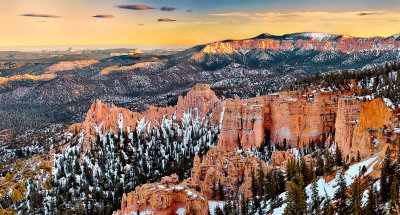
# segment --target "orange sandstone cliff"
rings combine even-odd
[[[267,167],[265,163],[253,156],[238,150],[239,141],[244,152],[251,148],[259,148],[265,140],[273,144],[280,143],[286,140],[287,144],[292,147],[304,147],[309,145],[311,141],[320,140],[323,135],[331,134],[328,138],[331,142],[335,132],[334,140],[340,148],[344,156],[355,157],[358,152],[365,157],[382,150],[400,132],[394,129],[399,127],[399,123],[394,114],[381,99],[364,102],[359,98],[351,96],[352,92],[333,92],[297,91],[272,94],[241,100],[237,98],[223,101],[217,98],[209,85],[197,85],[184,97],[180,97],[176,106],[163,108],[153,107],[141,114],[96,101],[88,112],[86,120],[80,125],[75,125],[74,129],[81,129],[87,142],[94,141],[97,135],[101,135],[111,131],[116,132],[121,130],[129,132],[136,128],[139,124],[146,127],[159,126],[159,122],[164,118],[180,120],[187,111],[196,110],[200,117],[212,112],[211,125],[221,126],[218,145],[211,148],[202,158],[196,155],[190,178],[178,184],[176,176],[165,177],[160,183],[147,184],[137,187],[135,191],[124,195],[120,210],[114,214],[126,214],[130,212],[151,210],[156,214],[169,214],[174,213],[178,210],[192,211],[196,214],[207,214],[208,200],[213,199],[212,184],[218,184],[224,188],[224,192],[228,194],[238,188],[238,192],[251,197],[251,172],[256,170],[266,171]],[[296,157],[289,151],[272,153],[270,168],[280,167],[285,170],[288,160]],[[312,162],[311,156],[306,162]]]

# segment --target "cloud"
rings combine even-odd
[[[174,11],[177,9],[174,7],[163,6],[159,9],[162,11]]]
[[[27,14],[22,14],[19,16],[32,17],[47,18],[59,18],[60,16],[51,15],[47,14],[42,14],[31,13]]]
[[[172,22],[177,21],[175,19],[167,18],[161,18],[157,20],[160,22]]]
[[[121,9],[137,10],[144,10],[155,9],[151,7],[146,5],[117,5],[119,6],[115,6]]]
[[[109,14],[100,14],[98,15],[93,16],[91,17],[98,18],[114,18],[114,16]]]
[[[227,17],[231,16],[236,17],[248,17],[249,15],[249,14],[241,12],[232,12],[230,13],[224,13],[214,14],[210,14],[208,15],[214,16]]]
[[[376,12],[361,12],[356,14],[359,16],[366,16],[379,14]]]
[[[140,26],[143,26],[145,24],[142,23],[140,23],[136,25]]]
[[[193,10],[189,9],[187,10],[185,11],[187,12],[193,12]]]

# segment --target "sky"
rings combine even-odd
[[[389,36],[400,32],[400,0],[328,0],[189,0],[0,0],[0,24],[3,28],[0,32],[0,46],[44,46],[75,45],[195,45],[228,39],[240,39],[254,37],[262,33],[281,35],[286,33],[305,32],[320,32],[363,37],[378,36]]]

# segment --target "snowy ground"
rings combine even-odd
[[[353,165],[349,167],[349,169],[344,173],[344,177],[348,186],[350,186],[354,181],[361,171],[361,168],[364,166],[368,167],[371,163],[372,165],[368,168],[366,173],[365,174],[372,172],[373,168],[377,163],[376,158],[378,157],[376,156],[373,157],[361,162]],[[327,182],[322,178],[317,181],[318,188],[318,192],[320,196],[325,196],[325,190],[331,200],[337,188],[333,186],[337,183],[336,180],[339,176],[341,172],[341,171],[336,174],[336,178],[333,180],[329,182]],[[274,209],[273,214],[274,215],[278,215],[283,214],[286,204],[283,204],[281,207]],[[306,185],[306,191],[308,198],[307,202],[310,203],[311,201],[311,196],[312,192],[311,189],[311,185],[310,183],[307,187]],[[285,198],[286,192],[283,192],[279,197]]]

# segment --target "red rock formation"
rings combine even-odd
[[[389,131],[392,130],[394,119],[395,118],[394,114],[381,99],[375,99],[371,101],[364,102],[360,101],[355,98],[344,98],[339,103],[338,117],[335,125],[337,130],[335,139],[343,153],[351,157],[355,157],[359,151],[362,157],[368,156],[382,150],[385,145],[392,140],[388,137],[392,135]]]
[[[289,161],[292,160],[296,160],[296,158],[294,154],[289,151],[274,151],[271,156],[271,163],[269,167],[270,168],[274,168],[278,167],[282,169],[283,170],[287,170],[287,166]]]
[[[192,185],[185,181],[178,185],[174,183],[169,183],[170,181],[163,181],[160,183],[146,184],[136,188],[135,192],[124,194],[121,203],[121,209],[112,214],[119,215],[131,214],[131,212],[144,211],[148,210],[153,212],[153,214],[160,215],[174,214],[178,209],[182,208],[195,214],[207,214],[208,203],[202,195],[202,194],[193,189]],[[176,175],[172,175],[171,178],[176,178]]]
[[[233,150],[224,150],[218,146],[212,146],[201,162],[197,155],[194,160],[194,165],[192,169],[190,178],[177,185],[177,176],[175,175],[163,178],[160,183],[147,184],[137,187],[135,191],[123,196],[120,211],[114,212],[115,215],[129,214],[132,212],[149,210],[157,214],[173,214],[179,208],[185,208],[185,212],[193,211],[197,214],[202,215],[206,215],[208,211],[208,200],[220,197],[218,193],[213,197],[213,186],[222,186],[224,191],[224,195],[230,195],[236,192],[236,188],[240,187],[239,192],[244,194],[248,197],[252,197],[251,188],[251,174],[260,169],[266,173],[267,169],[265,163],[253,156],[249,155],[244,159],[241,154]]]
[[[157,126],[164,116],[168,119],[171,119],[174,115],[178,121],[183,118],[183,113],[196,108],[200,111],[201,119],[207,113],[211,111],[213,114],[211,121],[211,125],[218,125],[220,122],[221,114],[223,111],[224,103],[219,100],[211,89],[209,85],[196,85],[184,98],[179,97],[177,105],[173,107],[170,106],[165,108],[151,106],[148,110],[141,113],[133,112],[129,110],[117,107],[112,104],[103,104],[100,100],[96,100],[92,105],[87,114],[85,121],[80,125],[73,126],[70,128],[80,128],[85,134],[85,139],[87,143],[95,140],[97,134],[104,134],[111,130],[116,133],[121,129],[125,131],[135,129],[139,121],[143,119],[148,122],[150,127]]]
[[[221,53],[232,54],[237,50],[244,49],[251,50],[255,49],[262,50],[292,50],[295,48],[320,51],[337,51],[347,53],[356,53],[364,51],[377,52],[385,52],[391,50],[397,50],[400,46],[400,41],[397,41],[393,38],[360,38],[343,36],[339,39],[328,39],[328,40],[312,38],[312,35],[310,39],[303,39],[299,40],[285,39],[280,40],[276,39],[252,39],[238,40],[223,42],[215,42],[205,46],[203,50],[204,53]]]
[[[253,147],[260,147],[262,142],[264,139],[264,118],[265,106],[264,101],[265,97],[256,97],[251,99],[245,100],[239,100],[238,98],[234,100],[231,99],[226,101],[226,105],[219,142],[219,145],[225,149],[231,149],[236,148],[240,137],[240,142],[243,148],[246,149]]]
[[[335,124],[336,133],[335,134],[335,141],[338,145],[344,155],[349,154],[353,146],[353,141],[354,130],[359,119],[361,106],[362,101],[354,97],[347,97],[345,98],[340,98],[338,102],[338,107],[337,116]]]
[[[252,197],[251,188],[251,174],[255,171],[267,171],[266,164],[253,156],[242,154],[237,149],[239,139],[244,150],[253,147],[259,147],[264,139],[264,131],[270,131],[271,143],[282,142],[285,138],[288,144],[301,147],[307,145],[310,141],[321,138],[321,134],[336,130],[336,141],[345,156],[354,156],[357,151],[368,156],[372,153],[382,150],[387,144],[390,138],[385,133],[391,130],[392,137],[398,138],[400,132],[393,132],[400,122],[393,126],[394,116],[382,100],[378,99],[371,101],[363,102],[355,97],[350,97],[341,92],[315,93],[310,91],[304,92],[286,92],[243,100],[238,99],[221,102],[210,91],[208,86],[203,85],[188,93],[187,97],[179,99],[178,105],[172,110],[179,111],[176,107],[187,108],[196,107],[204,112],[225,109],[218,146],[211,147],[202,160],[197,155],[194,159],[194,164],[190,178],[177,185],[177,175],[162,178],[160,183],[147,184],[137,187],[135,191],[124,196],[120,211],[114,214],[123,214],[139,210],[150,210],[158,214],[172,214],[179,208],[185,208],[186,212],[193,211],[197,214],[207,214],[208,200],[219,198],[213,194],[213,185],[219,184],[223,189],[226,195],[232,194],[238,188],[238,192],[248,197]],[[295,155],[289,151],[276,151],[272,153],[270,168],[278,167],[285,170],[289,159],[295,159]],[[167,109],[155,108],[156,113],[170,113]],[[110,110],[119,110],[113,106],[107,106],[106,111],[110,116]],[[304,158],[308,164],[313,162],[310,154]],[[94,112],[104,113],[103,109],[95,107]],[[332,137],[328,137],[327,142],[332,142]],[[94,115],[93,122],[99,122]],[[149,111],[141,114],[150,114],[153,112]],[[374,138],[377,142],[375,146]]]

